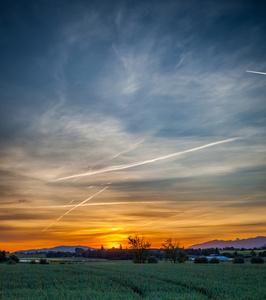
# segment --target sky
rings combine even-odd
[[[215,239],[227,239],[246,238],[266,235],[266,130],[266,50],[266,1],[251,0],[213,1],[155,1],[69,1],[65,0],[43,1],[3,0],[0,5],[0,144],[0,249],[9,251],[52,247],[62,245],[82,245],[98,248],[102,245],[107,248],[121,244],[126,248],[128,235],[141,234],[157,248],[168,238],[177,239],[183,247]],[[245,70],[251,70],[263,73],[252,73]]]

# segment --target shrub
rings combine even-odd
[[[49,264],[49,263],[46,259],[42,259],[41,257],[39,264]]]
[[[231,261],[235,264],[244,264],[244,259],[241,257],[236,257]]]
[[[31,260],[30,263],[31,264],[36,264],[36,261],[35,260]]]
[[[259,257],[252,257],[250,261],[251,261],[252,264],[263,264],[264,262],[263,258]]]
[[[194,262],[195,263],[208,263],[208,259],[207,258],[203,256],[204,257],[195,257]]]
[[[195,263],[201,263],[201,257],[197,257],[199,256],[195,257],[194,262]]]
[[[17,263],[19,262],[19,258],[15,255],[13,254],[9,256],[9,260],[11,260]]]
[[[156,257],[154,256],[150,256],[148,259],[148,263],[158,263],[158,261]]]
[[[266,251],[261,252],[259,253],[259,257],[266,257]]]
[[[201,263],[208,263],[208,259],[204,256],[202,257],[201,258]]]
[[[214,257],[210,259],[209,263],[213,263],[218,264],[220,261],[218,258]]]
[[[16,261],[15,261],[11,259],[10,258],[7,262],[8,265],[16,264]]]

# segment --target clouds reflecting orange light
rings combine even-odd
[[[157,248],[167,238],[177,239],[183,247],[215,239],[230,239],[254,237],[265,234],[266,191],[265,187],[266,169],[266,84],[265,34],[266,22],[264,1],[87,1],[81,0],[67,1],[25,1],[3,1],[1,8],[1,22],[5,25],[1,30],[0,66],[0,80],[0,248],[9,251],[65,245],[83,245],[97,248],[118,245],[128,246],[127,237],[133,234],[143,234]],[[246,70],[257,70],[264,74],[257,74]]]

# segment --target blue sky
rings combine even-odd
[[[266,75],[245,72],[251,70],[266,72],[265,1],[150,1],[59,1],[1,1],[0,28],[1,145],[0,171],[1,175],[1,229],[6,247],[51,244],[65,243],[72,244],[79,241],[94,246],[124,242],[129,234],[142,233],[158,244],[161,238],[178,238],[185,245],[213,238],[253,237],[265,233],[265,173]],[[237,139],[205,148],[130,168],[119,168],[237,137]],[[107,185],[108,188],[83,205],[76,208],[40,235],[41,231],[71,208],[97,193]],[[113,170],[81,177],[75,175],[92,173],[98,170]],[[71,176],[64,180],[56,180]]]

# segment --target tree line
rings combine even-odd
[[[7,252],[5,251],[1,251],[0,249],[0,263],[5,262],[6,262],[10,264],[16,263],[19,262],[19,258],[14,254],[10,254],[8,258],[7,256]]]
[[[173,263],[183,263],[187,260],[189,255],[194,256],[197,258],[195,262],[204,263],[202,256],[221,255],[219,248],[197,249],[185,249],[180,247],[178,242],[170,238],[165,241],[160,249],[151,249],[151,242],[147,241],[144,237],[136,234],[136,235],[128,237],[128,249],[123,249],[121,244],[119,248],[106,249],[101,245],[101,249],[91,250],[92,249],[85,250],[82,248],[77,247],[74,252],[50,251],[45,254],[47,258],[57,258],[78,257],[102,259],[115,260],[132,260],[133,263],[155,263],[164,258],[165,262],[169,261]],[[223,250],[235,250],[234,253],[227,252],[223,252],[222,255],[231,258],[244,258],[243,254],[238,254],[237,250],[247,250],[245,249],[236,249],[232,247],[227,247]],[[10,254],[8,259],[5,251],[0,251],[0,262],[9,261],[10,263],[20,261],[14,254]],[[256,258],[256,253],[253,249],[249,255],[245,254],[245,258],[249,257]],[[266,250],[258,254],[258,258],[266,257]],[[240,259],[235,259],[235,261],[242,260]],[[214,259],[212,262],[216,262]]]
[[[106,249],[102,246],[101,249],[93,250],[89,249],[85,250],[81,248],[76,248],[75,253],[65,252],[59,252],[49,251],[46,255],[47,258],[62,257],[74,257],[95,258],[113,260],[132,260],[133,263],[155,263],[159,260],[165,259],[165,261],[169,261],[173,263],[182,263],[186,261],[188,257],[184,249],[180,248],[178,243],[171,238],[167,239],[162,245],[162,249],[151,249],[151,243],[142,236],[136,235],[128,237],[128,249],[122,249],[122,245],[118,248]]]

